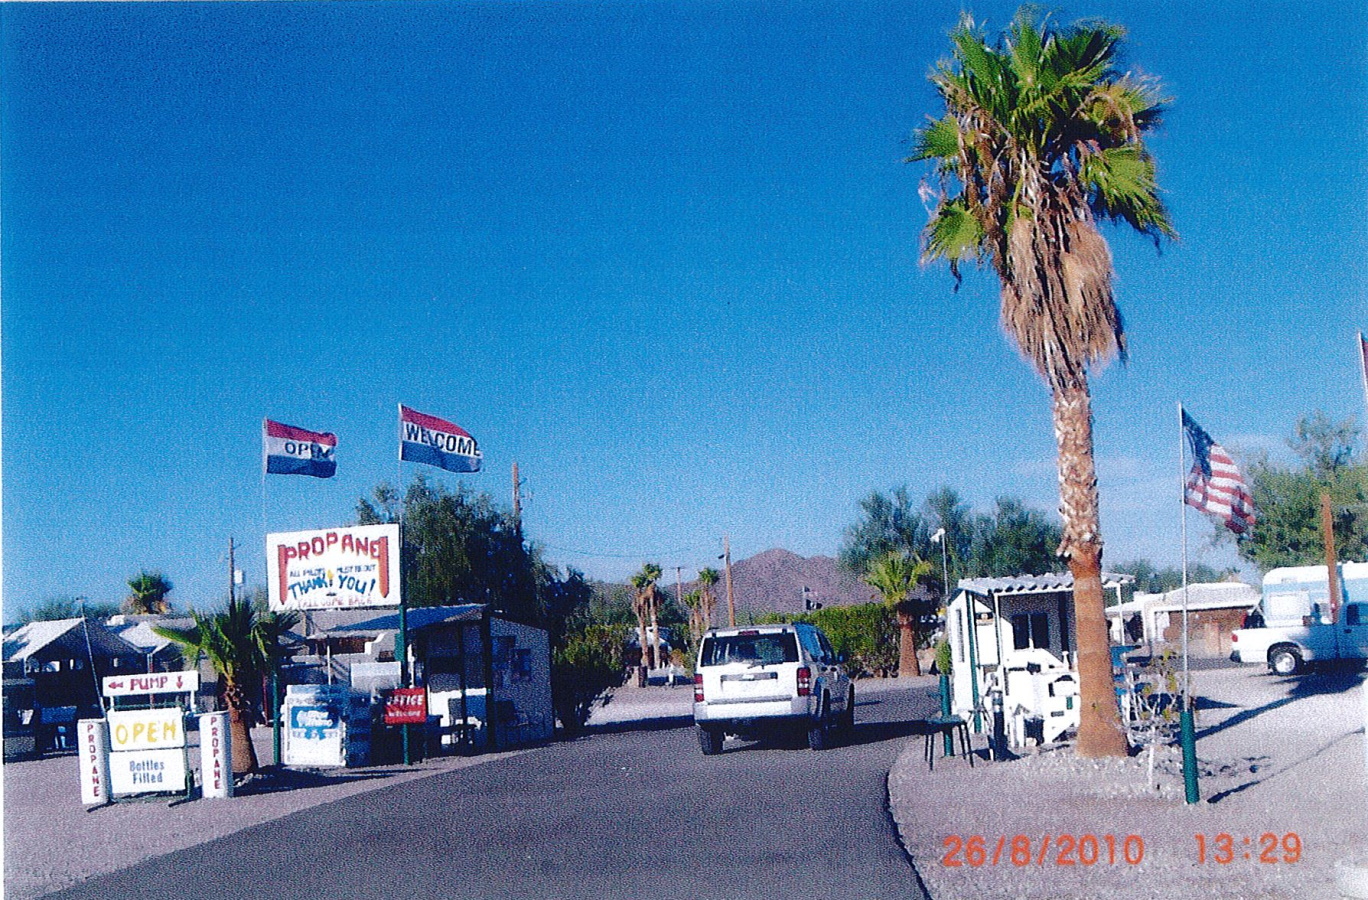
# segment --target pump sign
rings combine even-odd
[[[399,554],[399,529],[396,523],[267,535],[269,601],[271,610],[309,610],[396,606],[400,603]]]

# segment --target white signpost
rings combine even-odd
[[[227,712],[213,712],[200,716],[201,766],[201,777],[202,793],[205,798],[232,798],[234,785],[232,771],[231,741],[229,735],[229,722]]]
[[[80,720],[78,727],[78,750],[80,761],[82,803],[88,806],[102,805],[110,801],[110,778],[108,728],[106,721],[102,719]]]

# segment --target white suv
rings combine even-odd
[[[750,738],[782,728],[802,728],[813,751],[828,748],[834,731],[854,728],[855,689],[825,635],[813,625],[798,623],[711,629],[702,638],[695,676],[694,717],[703,754],[711,756],[721,751],[726,734]]]

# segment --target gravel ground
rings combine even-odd
[[[933,773],[924,762],[922,739],[910,739],[889,775],[890,803],[904,844],[933,900],[1100,897],[1220,900],[1337,898],[1336,864],[1365,850],[1368,827],[1361,673],[1324,673],[1297,679],[1276,678],[1250,666],[1194,672],[1201,803],[1185,805],[1180,756],[1175,748],[1159,755],[1150,785],[1145,757],[1103,761],[1079,760],[1066,745],[1002,763],[939,758]],[[1199,861],[1198,833],[1206,836],[1206,863]],[[1216,844],[1223,833],[1232,837],[1229,847]]]
[[[172,805],[165,799],[125,802],[89,810],[81,804],[76,756],[72,755],[3,764],[3,828],[4,896],[8,900],[25,900],[68,887],[91,877],[116,871],[143,860],[193,846],[305,809],[367,791],[486,762],[524,751],[473,757],[442,757],[410,765],[310,772],[286,771],[251,781],[229,800],[200,800]],[[262,763],[272,760],[270,728],[255,728],[253,738]],[[197,732],[191,732],[191,762],[198,762]]]

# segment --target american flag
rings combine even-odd
[[[1185,483],[1185,503],[1199,510],[1220,517],[1228,529],[1237,534],[1243,534],[1255,524],[1255,515],[1252,497],[1238,467],[1225,449],[1215,441],[1183,410],[1182,424],[1188,442],[1193,452],[1194,461]]]

